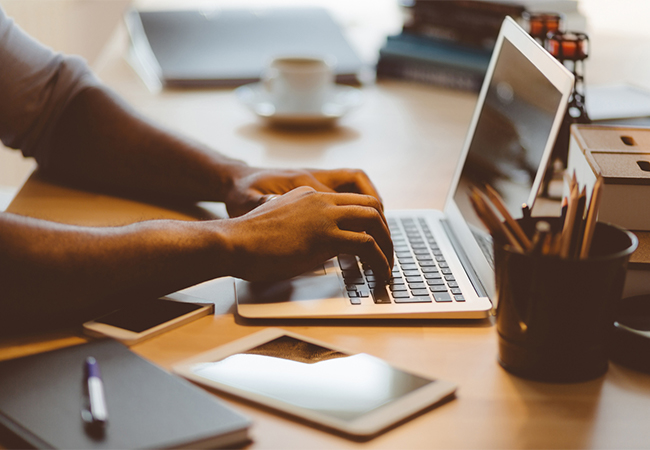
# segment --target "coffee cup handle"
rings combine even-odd
[[[272,92],[273,88],[273,85],[279,74],[278,68],[270,67],[261,79],[262,85],[267,92]]]

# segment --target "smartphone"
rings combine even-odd
[[[214,313],[214,304],[208,304],[184,302],[169,299],[164,298],[144,300],[134,305],[122,308],[83,324],[84,332],[88,335],[96,337],[111,337],[127,345],[132,345],[140,342],[195,320],[203,316]]]
[[[379,358],[367,354],[352,352],[281,329],[267,329],[188,359],[173,367],[174,372],[196,383],[290,414],[298,419],[317,424],[355,437],[371,437],[429,407],[453,397],[456,388],[455,384],[397,367]]]

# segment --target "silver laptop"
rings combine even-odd
[[[545,51],[512,19],[506,18],[502,26],[482,88],[444,210],[395,210],[386,212],[393,239],[396,258],[392,281],[387,285],[376,281],[371,271],[351,255],[341,255],[313,272],[289,280],[270,283],[253,283],[237,280],[236,288],[238,314],[247,318],[485,318],[496,306],[495,288],[490,236],[474,212],[469,201],[469,188],[489,185],[499,192],[514,217],[522,217],[521,203],[532,205],[537,194],[574,82],[572,74]]]

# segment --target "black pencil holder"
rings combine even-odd
[[[494,243],[497,299],[497,329],[499,337],[499,363],[508,371],[523,378],[554,382],[575,382],[593,379],[605,373],[608,367],[606,344],[618,303],[622,296],[628,260],[638,244],[636,235],[613,225],[597,223],[589,257],[583,260],[563,259],[556,256],[523,254],[499,243]],[[536,220],[544,220],[548,222],[555,233],[560,227],[559,218],[519,219],[520,224],[529,237],[534,233]]]

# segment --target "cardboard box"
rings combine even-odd
[[[624,293],[624,297],[643,294],[650,294],[650,128],[595,125],[572,125],[568,161],[568,174],[576,173],[580,186],[586,185],[589,197],[597,177],[602,177],[604,182],[598,221],[612,223],[635,232],[639,240],[639,246],[630,259]]]
[[[602,177],[604,182],[599,217],[600,221],[612,223],[631,230],[650,231],[650,128],[641,128],[595,125],[572,125],[571,132],[568,163],[568,173],[573,174],[574,170],[581,185],[586,185],[589,192],[598,177]]]

